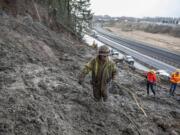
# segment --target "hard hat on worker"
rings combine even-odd
[[[103,45],[99,47],[98,51],[98,55],[107,56],[110,54],[110,50],[107,46]]]
[[[176,69],[175,74],[178,75],[180,74],[180,69]]]
[[[180,73],[180,69],[175,69],[177,70],[175,71]]]
[[[151,69],[149,72],[153,74],[154,72],[155,74],[155,70]]]

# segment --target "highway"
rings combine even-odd
[[[140,43],[136,42],[131,40],[123,39],[104,30],[98,27],[96,30],[98,33],[98,40],[105,43],[118,50],[132,56],[136,59],[144,63],[157,69],[163,69],[170,73],[176,69],[176,67],[179,67],[180,65],[180,55],[164,50],[158,48],[154,48],[150,46]],[[175,65],[176,66],[171,66],[171,65]]]

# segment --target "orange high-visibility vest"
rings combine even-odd
[[[170,80],[172,83],[180,83],[180,74],[178,75],[177,76],[175,72],[173,73],[172,74]]]
[[[156,74],[154,73],[148,72],[147,75],[147,80],[150,82],[155,83],[156,81]]]

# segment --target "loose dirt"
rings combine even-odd
[[[142,71],[133,71],[121,62],[118,75],[110,92],[108,102],[95,102],[93,99],[89,76],[87,76],[83,85],[77,84],[78,75],[84,64],[96,54],[96,51],[82,43],[73,39],[62,33],[57,33],[37,22],[23,21],[23,19],[17,19],[10,17],[0,17],[0,135],[121,135],[176,135],[180,134],[180,102],[176,100],[177,97],[168,97],[169,82],[161,81],[160,86],[156,91],[157,97],[155,98],[151,95],[146,97],[146,87],[145,78]]]

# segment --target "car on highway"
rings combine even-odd
[[[121,55],[111,55],[112,60],[117,64],[121,63],[122,61],[123,63],[123,56]]]
[[[119,52],[114,49],[111,49],[110,51],[110,55],[119,55]]]
[[[131,65],[134,65],[134,60],[132,56],[128,55],[127,54],[124,58],[124,61]]]
[[[116,50],[111,48],[110,51],[110,55],[113,61],[117,64],[120,64],[118,63],[123,62],[123,55],[121,54]]]
[[[98,36],[97,37],[97,32],[94,30],[92,30],[92,35],[91,33],[92,37],[97,38]]]
[[[160,69],[158,70],[156,70],[156,74],[162,79],[167,80],[169,80],[170,76],[170,75],[167,71]]]

